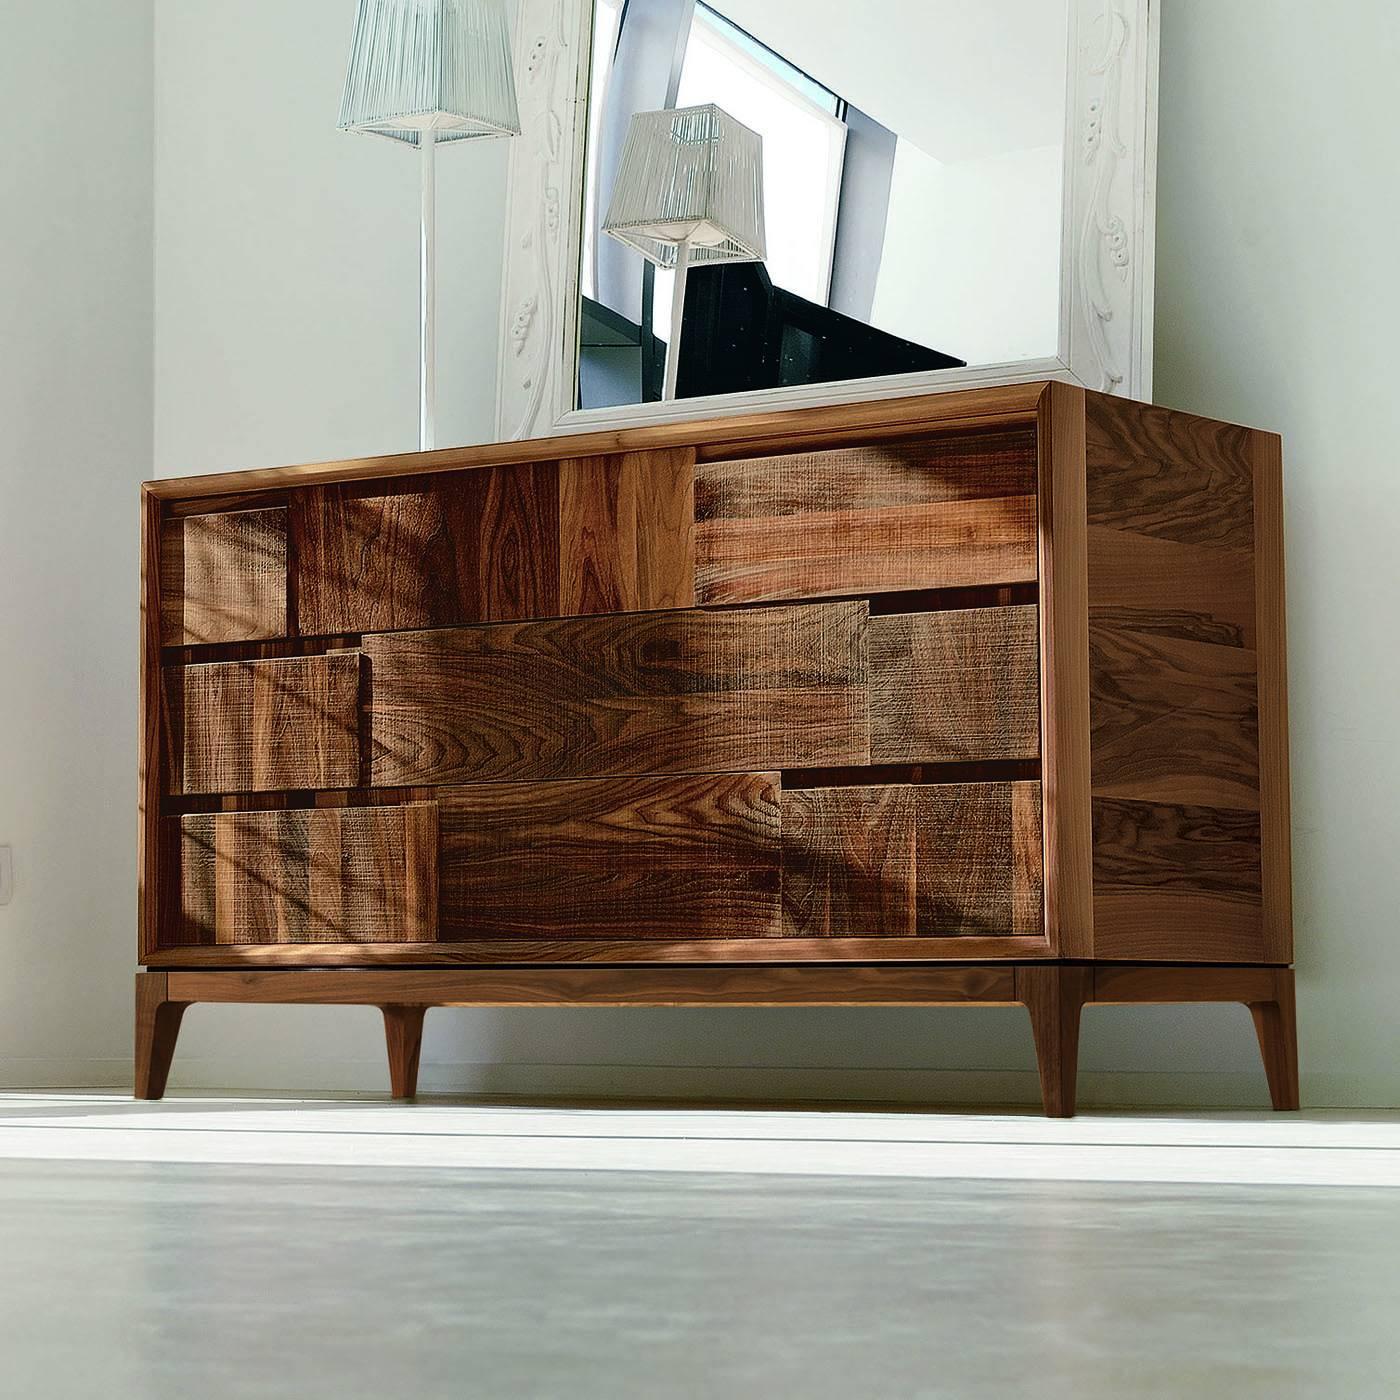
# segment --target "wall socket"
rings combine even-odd
[[[14,888],[13,873],[13,848],[9,845],[0,845],[0,906],[8,905],[12,901]]]

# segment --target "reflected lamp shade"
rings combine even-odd
[[[511,39],[502,0],[359,0],[338,126],[343,130],[367,132],[416,146],[422,144],[424,131],[432,131],[434,143],[519,134],[521,130],[511,56]]]
[[[690,264],[761,261],[766,257],[761,136],[712,104],[690,108],[639,113],[631,121],[603,230],[664,270],[677,267],[680,246],[685,244]]]

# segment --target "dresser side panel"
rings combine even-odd
[[[1273,953],[1265,933],[1259,684],[1260,594],[1254,435],[1248,430],[1172,411],[1091,394],[1086,397],[1086,522],[1095,953],[1098,957],[1192,961],[1267,961]]]

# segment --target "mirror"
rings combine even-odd
[[[1158,0],[894,0],[872,7],[827,0],[517,0],[524,139],[514,145],[508,210],[499,424],[502,438],[1056,377],[1137,398],[1150,398]],[[696,259],[674,308],[671,274],[604,229],[634,115],[712,105],[761,137],[765,243],[762,261]],[[675,401],[662,403],[675,309],[682,309]]]
[[[687,283],[679,397],[693,397],[905,372],[957,369],[1053,356],[1057,346],[1069,0],[926,0],[871,9],[831,0],[595,0],[581,256],[577,407],[594,409],[659,400],[671,325],[672,278],[602,230],[630,120],[634,112],[715,104],[761,136],[768,257],[757,265],[698,267]]]

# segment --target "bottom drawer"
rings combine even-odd
[[[178,820],[182,893],[175,935],[166,944],[431,943],[450,945],[604,940],[641,947],[672,941],[889,939],[925,942],[1039,937],[1043,935],[1040,784],[1032,781],[784,789],[780,773],[475,785],[437,790],[433,804],[186,816]]]

